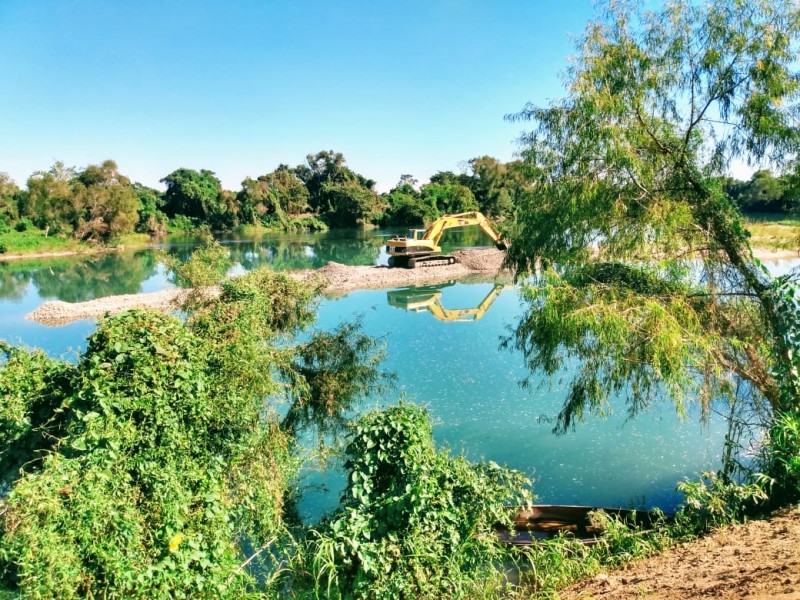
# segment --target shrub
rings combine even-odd
[[[501,584],[504,560],[510,556],[493,534],[493,524],[500,523],[511,524],[511,514],[504,505],[527,503],[530,497],[525,477],[520,473],[491,464],[472,465],[460,457],[455,458],[434,448],[430,419],[424,409],[401,403],[386,410],[365,414],[354,427],[345,454],[348,485],[341,498],[341,507],[323,524],[311,543],[309,568],[314,577],[317,592],[340,597],[432,597],[475,596],[479,589]]]
[[[773,420],[772,426],[769,431],[764,464],[764,469],[774,480],[772,499],[774,504],[783,505],[800,500],[800,411],[778,413]]]
[[[686,480],[678,483],[677,489],[685,495],[685,505],[677,516],[676,522],[689,532],[698,533],[738,522],[748,515],[763,507],[769,498],[770,479],[763,475],[755,475],[748,482],[738,483],[721,474],[712,472],[704,472],[697,481]]]
[[[18,232],[23,232],[34,228],[34,225],[28,217],[23,217],[14,225],[14,229]]]
[[[212,596],[238,596],[254,583],[250,576],[238,568],[247,558],[242,540],[257,548],[282,532],[281,506],[287,481],[294,471],[287,440],[278,428],[262,421],[257,400],[222,379],[209,360],[209,346],[173,317],[138,310],[105,320],[90,339],[85,353],[72,371],[62,366],[62,395],[51,414],[63,419],[58,438],[48,437],[49,451],[17,480],[7,498],[0,542],[0,564],[7,583],[31,597]],[[8,363],[2,373],[5,385],[24,384],[26,396],[40,403],[55,387],[41,384],[52,366],[24,370],[29,376],[13,377]]]

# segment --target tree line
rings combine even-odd
[[[180,168],[160,179],[167,189],[163,192],[132,181],[121,173],[113,159],[78,170],[57,161],[48,171],[37,171],[28,178],[26,189],[21,189],[6,173],[0,173],[0,231],[38,228],[48,234],[105,244],[122,235],[135,232],[159,235],[170,229],[189,230],[204,226],[214,231],[228,231],[243,226],[259,226],[282,230],[340,228],[379,225],[419,225],[449,213],[478,210],[495,217],[509,216],[518,200],[527,188],[523,161],[504,163],[487,155],[467,161],[464,172],[440,171],[421,187],[412,175],[402,175],[397,185],[387,193],[379,194],[375,189],[375,181],[349,168],[342,153],[329,150],[307,155],[304,163],[292,168],[285,164],[266,174],[244,180],[239,191],[225,190],[213,170]]]
[[[748,181],[744,181],[729,177],[724,178],[722,184],[723,189],[728,196],[743,213],[796,213],[800,208],[800,182],[797,175],[793,173],[775,175],[769,170],[757,170]]]

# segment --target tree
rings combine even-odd
[[[788,183],[785,177],[776,177],[768,170],[759,170],[754,173],[748,182],[741,182],[734,180],[726,180],[722,187],[730,197],[743,212],[784,212],[792,205],[788,197]]]
[[[17,198],[20,192],[19,188],[6,172],[0,172],[0,228],[4,225],[10,224],[17,220],[18,214]]]
[[[382,215],[380,221],[382,225],[391,225],[412,226],[431,222],[440,216],[436,206],[435,198],[429,197],[425,198],[410,185],[406,183],[395,188],[383,197],[388,206],[386,212]]]
[[[426,204],[434,207],[439,214],[449,214],[479,210],[479,206],[470,188],[454,181],[439,183],[432,182],[423,186],[421,190],[421,195]]]
[[[362,226],[374,222],[381,213],[381,206],[379,198],[376,192],[360,184],[356,181],[349,181],[344,183],[323,185],[322,192],[329,207],[323,216],[332,227],[351,227]]]
[[[511,119],[532,122],[533,130],[524,137],[524,156],[534,189],[521,206],[507,259],[521,277],[542,263],[541,286],[527,289],[530,307],[509,342],[524,350],[530,367],[553,374],[570,355],[582,360],[558,420],[562,431],[588,410],[603,411],[611,391],[626,394],[633,414],[666,392],[682,407],[685,398],[697,396],[706,408],[711,399],[733,393],[738,380],[777,410],[798,406],[797,348],[799,339],[793,277],[771,279],[752,255],[739,213],[724,194],[719,180],[733,159],[782,165],[796,157],[799,138],[794,119],[798,96],[797,48],[800,23],[797,6],[789,0],[722,0],[706,6],[679,0],[654,13],[627,2],[608,3],[601,19],[590,24],[579,45],[577,58],[567,73],[567,96],[546,107],[529,106]]]
[[[167,189],[164,195],[165,202],[164,211],[170,217],[181,215],[206,222],[214,215],[223,211],[220,199],[222,188],[221,184],[212,171],[204,169],[200,171],[184,168],[180,168],[163,178],[161,182],[166,184]]]
[[[49,232],[72,233],[77,225],[80,216],[80,212],[71,183],[75,176],[75,169],[66,167],[63,162],[57,161],[49,171],[45,172],[40,171],[33,174],[27,181],[28,194],[21,206],[20,215],[28,217],[39,227]]]
[[[296,215],[304,213],[309,209],[309,192],[297,175],[286,164],[281,164],[275,171],[259,177],[255,180],[248,178],[242,182],[242,189],[238,195],[242,221],[253,224],[260,222],[267,224],[273,219],[282,219],[289,215]]]
[[[111,239],[133,231],[139,218],[139,197],[128,179],[120,174],[114,160],[107,160],[99,165],[91,165],[77,175],[72,183],[75,206],[78,216],[74,234],[76,238],[98,242],[106,242]]]
[[[139,200],[138,215],[138,220],[136,226],[137,231],[150,234],[154,236],[159,236],[166,233],[166,225],[167,217],[162,211],[164,204],[163,194],[157,190],[148,187],[138,183],[134,183],[133,188]]]
[[[132,311],[102,320],[75,364],[0,343],[0,481],[4,493],[0,523],[0,588],[16,596],[47,598],[162,596],[237,598],[280,595],[286,588],[278,581],[296,544],[287,544],[286,508],[300,461],[296,454],[294,434],[302,435],[320,419],[335,418],[384,379],[377,367],[382,353],[377,342],[365,336],[357,324],[342,326],[335,334],[308,332],[319,290],[268,269],[218,281],[227,269],[224,250],[216,244],[197,253],[185,264],[171,263],[190,284],[219,282],[220,295],[189,294],[181,318],[147,311]],[[281,427],[286,400],[292,427]]]
[[[375,182],[353,171],[346,166],[344,156],[332,150],[307,155],[306,164],[296,167],[294,172],[305,185],[309,194],[308,202],[311,209],[321,216],[333,226],[348,227],[373,221],[380,214],[381,208],[378,196],[374,191]]]
[[[510,183],[507,179],[508,171],[505,165],[493,157],[484,156],[471,159],[469,164],[473,174],[471,181],[471,188],[483,213],[492,216],[497,216],[510,213],[512,206],[511,193],[509,189]]]

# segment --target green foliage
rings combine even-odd
[[[24,217],[18,221],[14,226],[14,230],[18,232],[24,232],[35,227],[28,217]]]
[[[798,199],[789,176],[775,176],[768,170],[760,170],[755,172],[747,182],[726,178],[723,182],[723,188],[734,203],[745,213],[786,213],[798,206]]]
[[[250,224],[261,223],[272,227],[276,222],[282,225],[287,225],[288,215],[296,215],[304,213],[309,209],[308,203],[309,193],[302,181],[291,171],[287,165],[280,165],[276,170],[268,174],[260,176],[255,180],[249,178],[242,181],[242,189],[237,196],[240,214],[240,222]]]
[[[238,596],[252,581],[239,570],[244,550],[236,541],[242,535],[258,546],[281,531],[280,506],[287,478],[294,471],[287,441],[277,428],[266,425],[259,416],[259,404],[246,387],[234,386],[209,358],[209,346],[173,317],[135,311],[105,320],[89,340],[86,351],[70,375],[63,400],[51,414],[63,419],[58,436],[48,435],[49,451],[17,480],[5,501],[0,555],[6,580],[31,597],[68,597],[178,594],[182,596]],[[11,377],[5,366],[2,377],[22,393],[18,385],[42,391],[42,368],[24,371],[21,378]],[[252,464],[254,455],[264,464]]]
[[[384,201],[389,205],[379,221],[382,226],[398,225],[407,227],[431,222],[440,216],[436,206],[435,200],[429,197],[424,198],[410,186],[406,185],[400,188],[395,188],[384,197]]]
[[[762,468],[774,481],[771,497],[772,504],[781,506],[800,500],[800,415],[796,411],[777,414],[774,418],[768,434],[768,443],[762,458]]]
[[[68,168],[58,161],[49,171],[34,173],[28,181],[28,194],[20,197],[20,215],[31,219],[36,226],[49,233],[59,233],[95,243],[105,243],[133,231],[138,217],[138,198],[129,180],[120,174],[115,161],[107,160],[99,165],[89,165],[84,171],[77,173],[74,168]]]
[[[183,304],[185,319],[137,310],[102,320],[75,366],[3,345],[0,366],[0,444],[0,473],[6,494],[0,507],[0,578],[4,587],[28,597],[242,597],[257,592],[273,593],[292,545],[282,518],[298,464],[294,438],[281,428],[277,402],[289,402],[289,412],[301,412],[291,404],[300,401],[326,408],[331,419],[339,418],[331,394],[347,408],[377,380],[378,347],[353,325],[333,335],[324,334],[294,341],[314,319],[314,300],[319,289],[264,269],[221,281],[219,294],[196,295]],[[214,245],[175,269],[191,283],[218,281],[226,253]]]
[[[341,184],[325,184],[322,188],[321,192],[328,209],[322,216],[331,227],[353,227],[366,225],[376,220],[381,211],[381,207],[377,193],[355,181],[349,181]]]
[[[197,230],[200,226],[199,220],[188,217],[187,216],[178,214],[168,219],[168,229],[173,231],[190,232]]]
[[[309,216],[303,216],[290,219],[284,229],[285,231],[294,232],[322,232],[328,230],[328,225],[317,217]]]
[[[147,233],[153,236],[160,236],[166,233],[168,218],[162,210],[164,203],[163,195],[157,190],[135,183],[133,187],[139,201],[138,212],[138,219],[136,225],[136,231],[143,233]]]
[[[182,261],[174,256],[164,256],[165,267],[172,272],[175,283],[181,287],[196,288],[203,288],[214,285],[219,284],[225,276],[232,265],[227,252],[218,242],[212,242],[195,250],[187,261]]]
[[[161,182],[166,184],[167,189],[164,195],[164,211],[170,218],[180,215],[191,218],[195,218],[208,223],[212,218],[222,212],[221,195],[222,189],[221,184],[212,171],[203,169],[199,172],[191,169],[181,168],[164,177]]]
[[[362,333],[360,322],[344,323],[331,332],[318,332],[306,343],[297,348],[296,359],[283,368],[283,378],[292,382],[293,398],[289,409],[283,419],[281,426],[290,434],[314,426],[320,439],[324,439],[324,434],[341,431],[347,422],[345,418],[355,402],[369,393],[376,393],[394,378],[377,370],[385,356],[379,341]]]
[[[308,192],[308,202],[311,209],[316,212],[332,227],[353,227],[368,224],[377,219],[382,209],[378,196],[373,189],[375,182],[353,171],[346,166],[344,156],[331,150],[307,156],[305,165],[300,165],[294,169],[294,173],[304,184]]]
[[[107,242],[133,231],[138,219],[139,197],[128,179],[120,174],[115,161],[107,160],[100,165],[90,165],[82,172],[78,173],[72,184],[75,205],[79,207],[78,218],[73,235],[78,239],[96,242]]]
[[[437,217],[442,214],[455,214],[457,213],[478,210],[478,205],[471,190],[466,186],[459,183],[432,183],[422,186],[421,193],[422,200],[425,205],[432,206],[438,212]]]
[[[17,220],[19,215],[18,208],[18,203],[21,193],[15,182],[10,177],[6,172],[0,172],[0,223],[10,224]]]
[[[20,468],[24,465],[27,470],[37,469],[43,457],[41,451],[49,449],[54,439],[63,433],[63,408],[70,390],[70,380],[74,373],[74,367],[61,361],[50,359],[41,351],[30,352],[22,349],[15,349],[0,341],[2,376],[0,380],[0,397],[4,400],[0,405],[0,489],[6,488],[20,475]]]
[[[454,458],[434,448],[430,421],[424,410],[406,403],[383,410],[366,414],[355,425],[345,452],[348,483],[341,500],[341,507],[311,540],[310,568],[319,594],[337,597],[468,597],[476,595],[479,590],[499,585],[503,574],[503,561],[508,555],[495,538],[491,527],[496,523],[510,523],[511,516],[504,504],[520,505],[528,500],[527,481],[522,474],[493,465],[472,465],[462,458]]]
[[[573,379],[556,424],[556,431],[563,432],[585,417],[585,413],[605,414],[610,408],[610,394],[628,396],[628,413],[635,416],[667,391],[671,394],[680,413],[685,413],[685,400],[695,397],[706,410],[711,398],[728,391],[728,381],[716,364],[720,351],[726,350],[735,355],[737,348],[726,346],[725,341],[708,333],[709,321],[718,317],[702,305],[702,290],[695,296],[680,272],[670,273],[657,268],[632,266],[619,263],[591,263],[564,272],[563,276],[553,272],[546,273],[539,285],[526,288],[522,295],[530,307],[522,317],[514,333],[504,343],[522,350],[531,371],[554,377],[571,360],[578,359],[578,373]],[[753,318],[750,304],[735,303],[739,310],[738,319],[742,324]]]
[[[533,191],[521,197],[507,258],[520,276],[534,271],[539,263],[558,267],[541,278],[547,289],[528,291],[531,308],[516,331],[515,344],[526,351],[531,367],[553,366],[559,346],[590,363],[580,370],[562,411],[562,425],[593,403],[599,408],[611,392],[627,389],[633,413],[650,402],[658,380],[680,408],[691,389],[704,402],[727,392],[730,373],[750,384],[746,386],[779,408],[783,405],[775,364],[792,365],[792,348],[781,334],[782,318],[770,278],[753,258],[740,214],[722,190],[721,176],[733,159],[773,161],[778,167],[796,155],[797,133],[793,116],[800,91],[795,62],[800,21],[793,2],[723,0],[707,7],[681,0],[649,13],[637,3],[607,3],[602,19],[589,24],[567,76],[567,96],[547,107],[529,106],[513,118],[534,122],[534,128],[524,139],[525,169]],[[644,291],[626,279],[604,280],[595,276],[601,267],[621,263],[650,271]],[[632,381],[623,389],[622,378]]]
[[[45,235],[44,231],[37,229],[22,232],[12,231],[0,234],[0,243],[6,246],[8,253],[17,254],[29,254],[43,252],[72,251],[87,250],[89,246],[76,240],[52,235]]]
[[[693,533],[699,533],[741,521],[745,517],[765,505],[769,497],[769,491],[772,481],[763,475],[755,477],[753,481],[740,484],[714,472],[704,472],[697,481],[686,480],[678,483],[678,490],[685,495],[685,505],[676,518],[677,526],[689,529]]]

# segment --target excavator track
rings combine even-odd
[[[455,257],[451,256],[438,256],[409,258],[407,264],[407,268],[412,269],[419,267],[428,267],[445,266],[455,264],[457,261]]]

